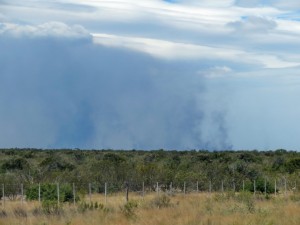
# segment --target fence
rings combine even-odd
[[[229,191],[233,192],[250,191],[255,195],[259,193],[264,195],[273,194],[274,196],[281,195],[287,196],[289,192],[298,192],[297,181],[288,180],[284,178],[279,179],[266,179],[258,181],[259,180],[236,182],[234,180],[228,181],[223,180],[216,182],[212,182],[211,180],[204,182],[202,181],[177,183],[171,182],[169,184],[157,182],[150,185],[145,185],[145,182],[139,183],[134,183],[126,182],[122,185],[116,184],[92,182],[88,183],[66,183],[40,184],[1,184],[1,203],[4,208],[7,201],[19,201],[21,205],[28,199],[26,195],[30,189],[30,193],[35,192],[36,200],[41,203],[44,199],[44,190],[43,192],[44,185],[52,186],[52,192],[55,191],[55,197],[58,205],[65,201],[62,198],[62,194],[66,194],[60,189],[63,187],[69,187],[69,195],[67,200],[75,205],[78,199],[78,195],[85,195],[91,203],[93,201],[92,196],[96,193],[104,195],[105,203],[107,203],[109,195],[117,192],[124,191],[126,200],[128,201],[128,193],[130,192],[138,194],[143,198],[150,193],[155,193],[159,195],[162,193],[169,193],[186,195],[190,193],[197,193],[204,192],[210,194],[213,192],[219,192],[221,193]]]

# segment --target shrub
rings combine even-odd
[[[41,197],[43,201],[57,201],[57,185],[55,184],[51,184],[47,183],[45,184],[41,184]],[[60,202],[72,202],[73,200],[73,193],[71,185],[67,184],[64,184],[60,186]],[[29,187],[26,192],[26,198],[29,200],[38,200],[38,191],[39,187],[38,185],[34,185],[30,187]],[[76,201],[79,201],[79,197],[77,195],[76,197]]]
[[[256,192],[259,192],[264,193],[265,191],[265,180],[262,178],[258,178],[255,182]],[[270,194],[275,192],[274,185],[267,181],[266,184],[266,190],[267,194]],[[253,181],[251,182],[246,182],[245,187],[245,191],[252,192],[253,194],[254,190],[254,183]]]
[[[7,212],[4,210],[0,210],[0,218],[6,218],[7,216]]]
[[[22,208],[18,207],[17,209],[16,207],[13,211],[13,212],[16,217],[20,217],[27,218],[27,212]]]
[[[237,196],[237,200],[240,202],[244,203],[246,205],[247,209],[250,213],[254,213],[255,209],[255,203],[253,195],[251,192],[246,191],[244,192],[239,192],[241,193]]]
[[[82,213],[86,212],[88,210],[103,210],[105,211],[104,205],[100,203],[96,202],[95,203],[91,202],[92,203],[81,202],[81,203],[78,207],[78,211]]]
[[[2,171],[13,170],[21,170],[25,169],[29,167],[29,165],[26,159],[20,158],[12,158],[7,160],[2,164],[1,169]]]
[[[155,207],[160,208],[164,208],[172,206],[170,197],[169,197],[166,195],[162,195],[157,197],[153,200],[152,200],[150,204]]]
[[[49,215],[61,215],[63,214],[63,210],[61,206],[58,205],[57,201],[47,200],[46,200],[42,202],[42,210],[44,214]]]
[[[136,210],[138,206],[137,202],[133,201],[128,201],[127,203],[120,207],[121,211],[125,216],[125,217],[130,218],[136,218],[135,208]]]
[[[35,216],[40,216],[44,214],[43,211],[43,209],[41,207],[37,207],[32,210],[32,215]]]

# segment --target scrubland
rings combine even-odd
[[[275,225],[300,225],[300,193],[277,194],[277,196],[271,195],[255,194],[249,192],[239,193],[228,192],[226,193],[204,193],[174,194],[170,195],[164,194],[148,193],[144,198],[140,195],[135,193],[130,193],[128,202],[126,203],[124,194],[121,193],[108,196],[106,200],[104,196],[99,194],[93,194],[91,203],[89,196],[83,197],[81,202],[60,204],[59,206],[55,203],[41,205],[39,202],[33,201],[7,201],[0,211],[0,224],[8,224],[15,225],[19,224],[46,225],[50,224],[63,225],[81,225],[85,224],[92,225],[100,224],[109,225],[213,225]]]

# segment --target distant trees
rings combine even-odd
[[[48,150],[26,149],[2,149],[0,152],[0,184],[5,183],[9,189],[9,184],[15,184],[18,189],[22,183],[28,187],[34,183],[52,183],[57,182],[76,183],[78,189],[87,190],[89,183],[93,184],[93,191],[104,192],[104,183],[107,182],[110,191],[121,191],[124,185],[124,182],[128,182],[131,189],[140,190],[143,181],[146,187],[155,188],[156,181],[167,186],[172,182],[173,187],[182,187],[183,183],[187,181],[187,185],[195,185],[197,181],[200,189],[208,190],[208,183],[212,181],[214,190],[220,190],[222,182],[226,188],[230,188],[234,187],[238,190],[241,190],[243,181],[253,186],[253,181],[256,180],[258,190],[260,190],[261,180],[268,176],[269,180],[284,176],[291,177],[295,180],[299,179],[300,167],[300,153],[281,150],[264,152],[254,151],[227,151],[219,152],[197,151],[166,151],[162,150],[154,151],[141,151],[135,150],[129,151],[115,150],[88,151],[78,150]],[[266,189],[271,190],[271,184]]]

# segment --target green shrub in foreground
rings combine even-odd
[[[57,185],[55,184],[45,183],[47,184],[42,184],[40,185],[41,191],[41,197],[42,201],[56,201],[57,203]],[[67,184],[64,184],[60,186],[59,197],[60,202],[72,202],[73,200],[73,191],[71,185]],[[27,189],[26,194],[26,198],[29,200],[38,200],[39,196],[39,185],[33,185]],[[79,197],[77,195],[76,197],[76,201],[79,201]]]

